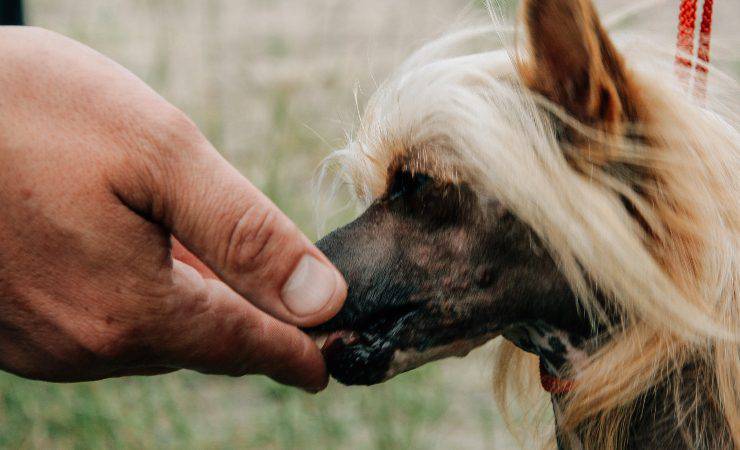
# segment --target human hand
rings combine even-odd
[[[238,375],[258,372],[285,383],[316,391],[326,386],[327,374],[319,348],[295,326],[313,326],[331,318],[342,306],[347,286],[339,273],[284,214],[222,158],[186,116],[117,64],[79,43],[42,29],[0,27],[0,304],[0,368],[30,378],[57,381],[77,381],[132,374],[160,373],[185,368],[207,373]],[[172,257],[171,236],[175,237],[198,258],[179,252],[188,264]],[[220,279],[204,276],[209,267]]]

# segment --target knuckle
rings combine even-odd
[[[164,100],[153,103],[151,114],[146,115],[149,120],[146,129],[157,158],[164,163],[179,161],[185,158],[189,158],[192,153],[201,147],[205,139],[197,126],[184,112]]]
[[[268,326],[267,321],[261,318],[255,318],[245,323],[243,322],[227,330],[227,344],[222,347],[230,353],[218,359],[222,361],[221,370],[222,373],[229,376],[238,377],[253,373],[259,373],[262,371],[260,354],[265,345],[270,344],[266,341],[268,334]]]
[[[138,330],[134,327],[126,325],[111,325],[105,324],[91,331],[86,331],[79,335],[77,340],[81,348],[95,359],[100,361],[109,362],[123,362],[133,358],[139,353],[136,343],[140,334]]]
[[[274,329],[275,320],[267,316],[259,315],[245,320],[239,334],[239,339],[244,347],[241,355],[231,373],[234,377],[252,373],[265,373],[265,365],[271,364],[264,355],[269,354],[268,348],[273,345]]]
[[[136,149],[134,155],[136,159],[133,163],[144,162],[148,168],[156,174],[162,175],[170,173],[178,169],[178,165],[191,159],[206,141],[196,124],[181,110],[161,98],[149,98],[139,106],[139,114],[134,118],[130,118],[133,126],[128,126],[125,132],[129,134],[122,138],[128,142],[132,148]]]
[[[242,357],[238,359],[236,366],[231,369],[231,376],[241,376],[250,373],[260,373],[262,361],[261,355],[266,345],[269,345],[268,339],[269,333],[269,325],[267,320],[263,318],[255,318],[247,323],[242,335],[245,336],[244,341],[248,342],[248,346],[251,351],[246,351],[242,353]]]
[[[164,102],[158,115],[159,119],[158,125],[161,132],[169,145],[174,140],[186,142],[190,142],[194,138],[199,138],[203,136],[195,123],[182,111],[176,107],[166,102]]]
[[[166,311],[162,316],[184,320],[188,320],[194,318],[206,317],[213,309],[212,294],[208,287],[208,283],[202,282],[189,287],[190,291],[167,302],[166,307]]]
[[[270,259],[273,241],[277,238],[278,215],[271,207],[254,204],[235,222],[228,239],[223,265],[238,273],[252,273],[267,264]]]

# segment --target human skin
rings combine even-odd
[[[331,318],[342,307],[347,287],[340,274],[283,213],[223,159],[188,118],[124,68],[81,44],[51,32],[34,28],[0,27],[0,292],[0,368],[24,377],[54,381],[77,381],[136,374],[156,374],[184,368],[207,373],[235,375],[263,373],[280,382],[317,392],[327,385],[327,372],[319,349],[297,326],[313,326]]]

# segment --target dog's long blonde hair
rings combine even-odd
[[[522,67],[528,57],[500,43],[496,51],[478,51],[496,37],[510,43],[511,28],[485,27],[456,32],[422,47],[371,97],[361,124],[348,146],[330,156],[325,167],[338,165],[343,180],[353,186],[358,199],[368,203],[385,190],[388,165],[400,155],[410,156],[419,169],[452,181],[466,181],[482,196],[496,198],[532,228],[545,243],[591,318],[609,323],[608,340],[581,366],[573,369],[577,387],[562,400],[562,427],[580,432],[586,447],[621,448],[630,418],[640,410],[639,400],[659,385],[676,392],[676,412],[685,439],[691,446],[740,446],[740,142],[737,82],[714,67],[708,97],[702,104],[686,93],[685,86],[674,78],[671,52],[627,42],[624,53],[634,89],[639,92],[643,121],[625,124],[623,132],[628,138],[613,139],[604,129],[577,121],[564,108],[529,88]],[[504,403],[516,370],[535,370],[523,362],[527,355],[506,344],[498,355],[496,390]],[[565,126],[579,135],[578,145],[565,144],[557,138],[556,128]],[[595,296],[597,289],[620,319],[609,319]],[[709,436],[716,420],[723,420],[727,436]],[[695,370],[690,380],[682,378],[688,364]],[[627,173],[614,167],[631,167]]]

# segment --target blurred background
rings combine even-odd
[[[25,9],[27,23],[54,30],[85,43],[128,68],[192,118],[224,156],[256,184],[314,240],[317,236],[311,187],[315,167],[332,149],[341,147],[359,112],[365,100],[403,57],[430,38],[463,23],[480,23],[489,19],[481,1],[459,0],[355,0],[26,0]],[[333,382],[326,391],[314,396],[281,386],[259,376],[234,379],[186,373],[68,385],[58,385],[27,381],[0,372],[0,448],[151,448],[386,449],[513,448],[514,444],[495,408],[490,386],[490,345],[461,360],[443,361],[401,376],[381,386],[345,388]],[[668,43],[675,38],[674,6],[666,8],[666,26],[654,26]],[[502,2],[503,14],[513,15],[514,0]],[[349,213],[333,218],[330,226],[350,219]],[[608,7],[624,3],[614,0]],[[722,16],[721,1],[716,14]]]

